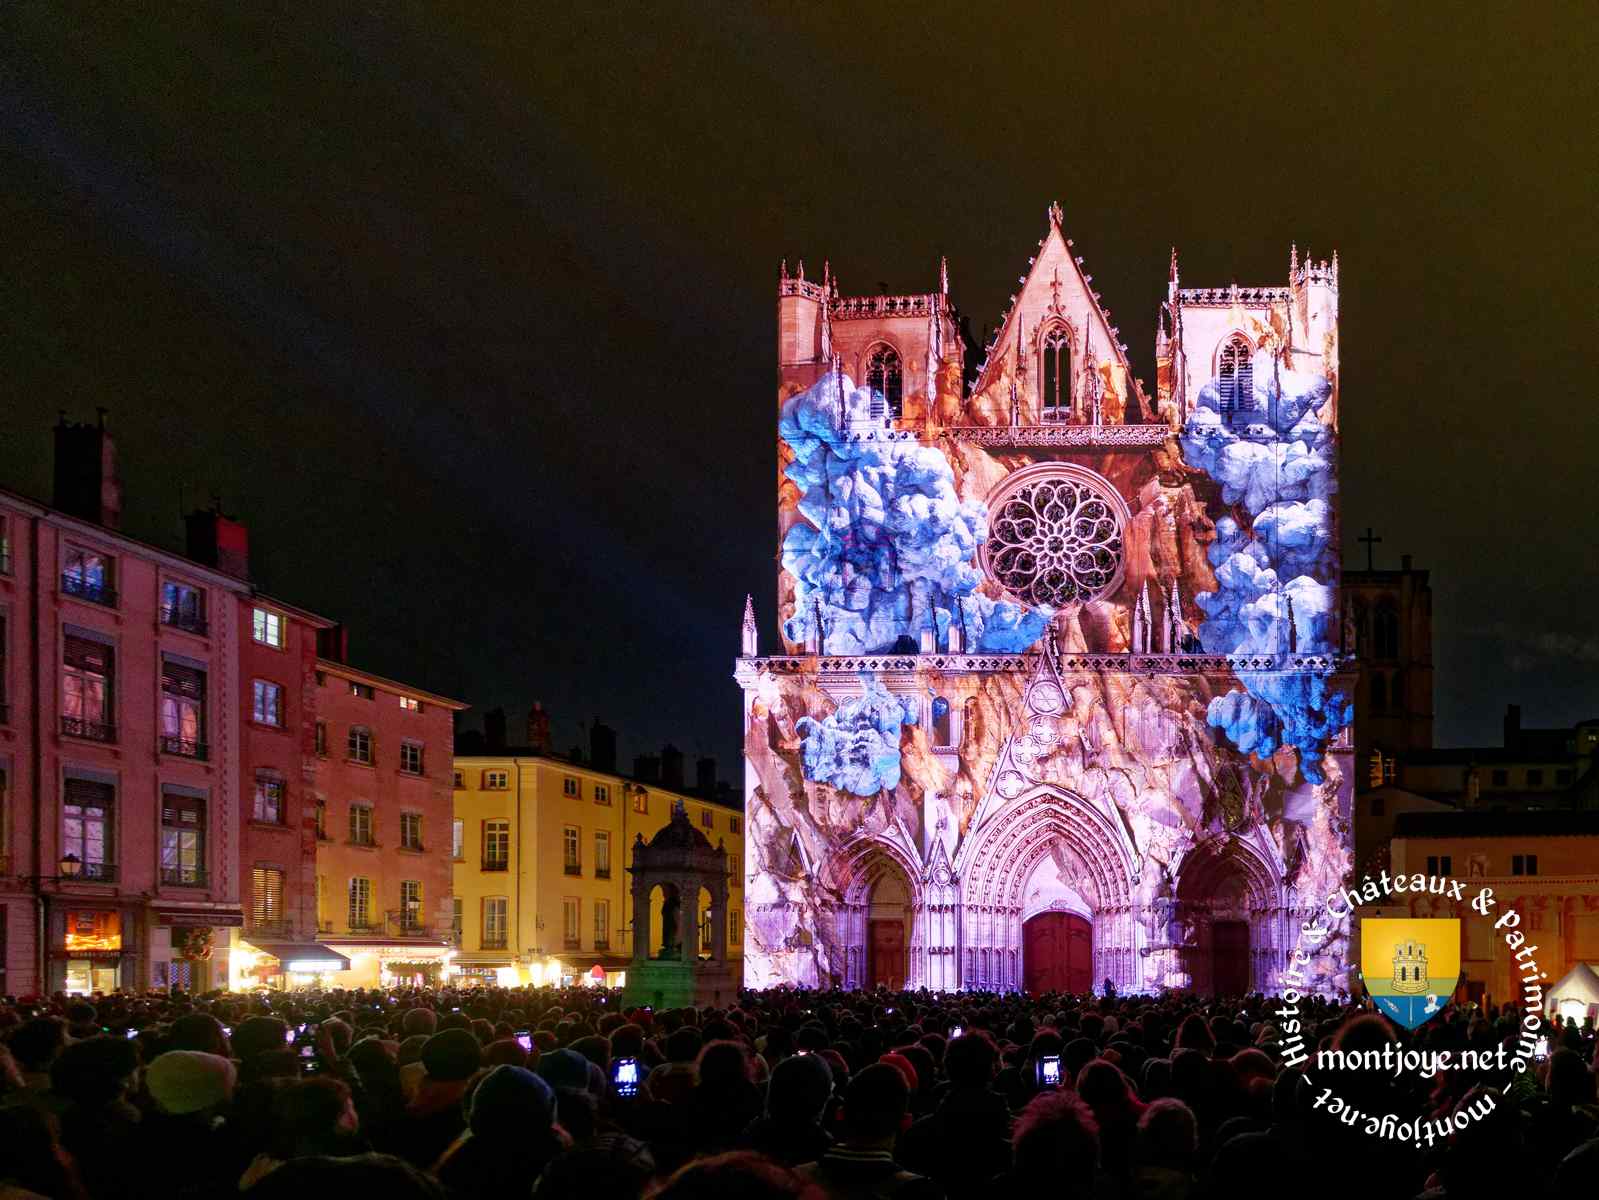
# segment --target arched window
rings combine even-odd
[[[1246,338],[1236,334],[1224,346],[1219,357],[1218,388],[1220,414],[1225,421],[1231,422],[1239,412],[1250,413],[1254,408],[1252,369],[1252,353]]]
[[[1378,659],[1396,659],[1399,655],[1399,625],[1398,614],[1391,605],[1383,604],[1376,609],[1374,621],[1374,657]]]
[[[1387,686],[1385,676],[1379,673],[1373,673],[1370,684],[1370,704],[1373,712],[1383,712],[1387,706]]]
[[[932,744],[936,747],[947,747],[952,745],[952,715],[950,703],[944,696],[934,696],[931,703],[931,726],[933,735]]]
[[[1070,340],[1068,330],[1062,326],[1055,326],[1046,331],[1041,341],[1040,400],[1041,421],[1046,422],[1068,421],[1071,417],[1073,408]]]
[[[902,414],[902,367],[900,357],[892,347],[880,344],[872,349],[867,358],[865,375],[867,388],[873,393],[882,396],[885,404],[885,415],[890,419],[899,419]]]

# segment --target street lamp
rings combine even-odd
[[[74,853],[67,853],[58,862],[58,873],[53,875],[44,875],[23,877],[26,881],[38,884],[46,882],[54,882],[75,880],[81,876],[83,863]]]

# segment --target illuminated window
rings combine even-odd
[[[420,701],[414,698],[405,696],[399,696],[399,704],[402,710],[417,713],[422,712],[422,705]]]
[[[205,863],[206,804],[202,798],[164,790],[162,800],[161,859],[161,881],[164,885],[187,886],[202,886],[206,884]]]
[[[1040,403],[1041,418],[1045,422],[1069,421],[1073,413],[1070,335],[1066,327],[1057,325],[1046,332],[1041,342]]]
[[[252,719],[258,724],[276,727],[283,727],[283,688],[275,683],[258,679],[253,681],[252,694]]]
[[[62,731],[69,735],[107,742],[114,741],[116,736],[113,715],[113,689],[115,653],[112,647],[98,641],[67,634],[63,643]]]
[[[373,688],[369,685],[353,681],[349,681],[349,691],[352,696],[359,698],[370,700],[374,699],[375,693]]]
[[[100,553],[69,546],[64,553],[61,588],[64,594],[113,608],[118,600],[114,585],[113,559]]]
[[[464,859],[464,831],[465,823],[463,819],[457,818],[452,821],[452,857],[456,860]]]
[[[508,908],[508,897],[486,897],[482,904],[482,926],[481,949],[503,949],[507,946]]]
[[[421,743],[407,741],[400,744],[400,772],[409,774],[418,775],[423,774],[423,754],[424,748]]]
[[[348,889],[348,923],[351,930],[366,930],[372,928],[372,883],[370,879],[362,877],[351,877]]]
[[[284,628],[282,615],[260,608],[254,608],[252,615],[252,637],[255,642],[277,648],[282,648],[284,644]]]
[[[873,415],[879,415],[898,420],[902,414],[902,369],[900,357],[892,347],[880,344],[872,349],[867,357],[865,375],[867,388],[874,394]],[[883,408],[880,414],[875,401],[878,396],[882,397]]]
[[[115,789],[113,785],[69,776],[64,783],[62,834],[62,853],[75,855],[81,863],[80,874],[81,878],[108,881],[115,879],[114,832]]]
[[[564,897],[563,902],[563,940],[566,948],[577,948],[580,943],[580,900],[575,897]]]
[[[595,836],[595,866],[594,873],[596,878],[608,879],[611,875],[610,844],[610,831],[596,831]]]
[[[400,823],[400,845],[402,849],[421,851],[423,847],[422,829],[423,817],[419,812],[401,812]]]
[[[352,844],[370,846],[374,844],[373,833],[373,811],[370,805],[360,804],[352,804],[349,810],[349,839]]]
[[[644,789],[640,788],[634,790],[632,807],[634,812],[642,814],[648,814],[648,794]]]
[[[580,850],[580,829],[574,825],[563,826],[562,844],[563,848],[563,872],[568,875],[581,875]]]
[[[275,773],[260,771],[255,776],[252,806],[252,821],[280,825],[285,822],[285,808],[286,786],[284,779]]]
[[[163,625],[195,633],[206,633],[204,594],[202,590],[172,581],[164,581],[162,589],[160,618]]]
[[[451,932],[454,942],[458,947],[462,940],[464,925],[463,898],[456,896],[452,898]]]
[[[504,770],[488,770],[483,772],[482,781],[483,790],[507,790],[509,786],[509,772]]]
[[[1224,346],[1219,357],[1218,384],[1218,399],[1220,415],[1229,422],[1240,412],[1254,413],[1254,400],[1252,370],[1252,352],[1246,339],[1236,334]]]
[[[594,946],[596,950],[609,948],[609,901],[604,899],[594,901]]]
[[[408,931],[418,931],[423,927],[422,896],[422,883],[416,880],[402,880],[400,887],[400,913],[402,928]]]
[[[206,672],[194,666],[164,658],[162,663],[161,726],[160,746],[163,753],[201,759],[206,758],[205,719]]]
[[[250,914],[251,924],[258,928],[272,929],[282,925],[284,918],[283,898],[284,890],[284,873],[281,869],[269,867],[253,867],[251,873],[251,903]]]
[[[372,764],[372,739],[370,730],[364,727],[351,726],[347,738],[347,756],[350,761],[363,764]]]
[[[714,930],[711,911],[707,910],[701,914],[700,925],[700,952],[708,954],[714,950]]]

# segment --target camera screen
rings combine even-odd
[[[533,1047],[533,1040],[530,1032],[525,1031],[518,1031],[516,1035],[516,1040],[521,1049],[525,1052],[530,1052]]]
[[[1538,1038],[1535,1044],[1535,1058],[1541,1060],[1547,1058],[1549,1053],[1549,1040],[1546,1035]]]
[[[1038,1065],[1038,1082],[1041,1087],[1052,1088],[1059,1087],[1061,1080],[1060,1058],[1056,1055],[1048,1055],[1041,1058]]]
[[[950,1033],[950,1038],[953,1039],[963,1036],[964,1030],[963,1026],[957,1025],[951,1028]]]
[[[613,1071],[613,1081],[620,1096],[633,1096],[637,1094],[639,1085],[640,1067],[637,1058],[626,1057],[616,1060]]]

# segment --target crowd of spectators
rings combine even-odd
[[[1429,1077],[1284,1062],[1282,1002],[1271,999],[791,991],[744,993],[731,1007],[653,1011],[603,989],[486,989],[18,998],[0,1000],[0,1200],[182,1200],[249,1192],[252,1200],[304,1200],[382,1190],[385,1200],[499,1195],[582,1200],[932,1200],[1014,1195],[1150,1200],[1240,1196],[1437,1198],[1578,1196],[1599,1193],[1599,1123],[1592,1028],[1551,1022],[1548,1054],[1517,1074],[1454,1070]],[[1314,1048],[1514,1049],[1521,1031],[1518,1012],[1451,1007],[1412,1034],[1353,1004],[1304,999],[1297,1015]],[[1328,1088],[1360,1113],[1439,1119],[1472,1107],[1482,1115],[1437,1138],[1410,1142],[1374,1133],[1324,1102]]]

